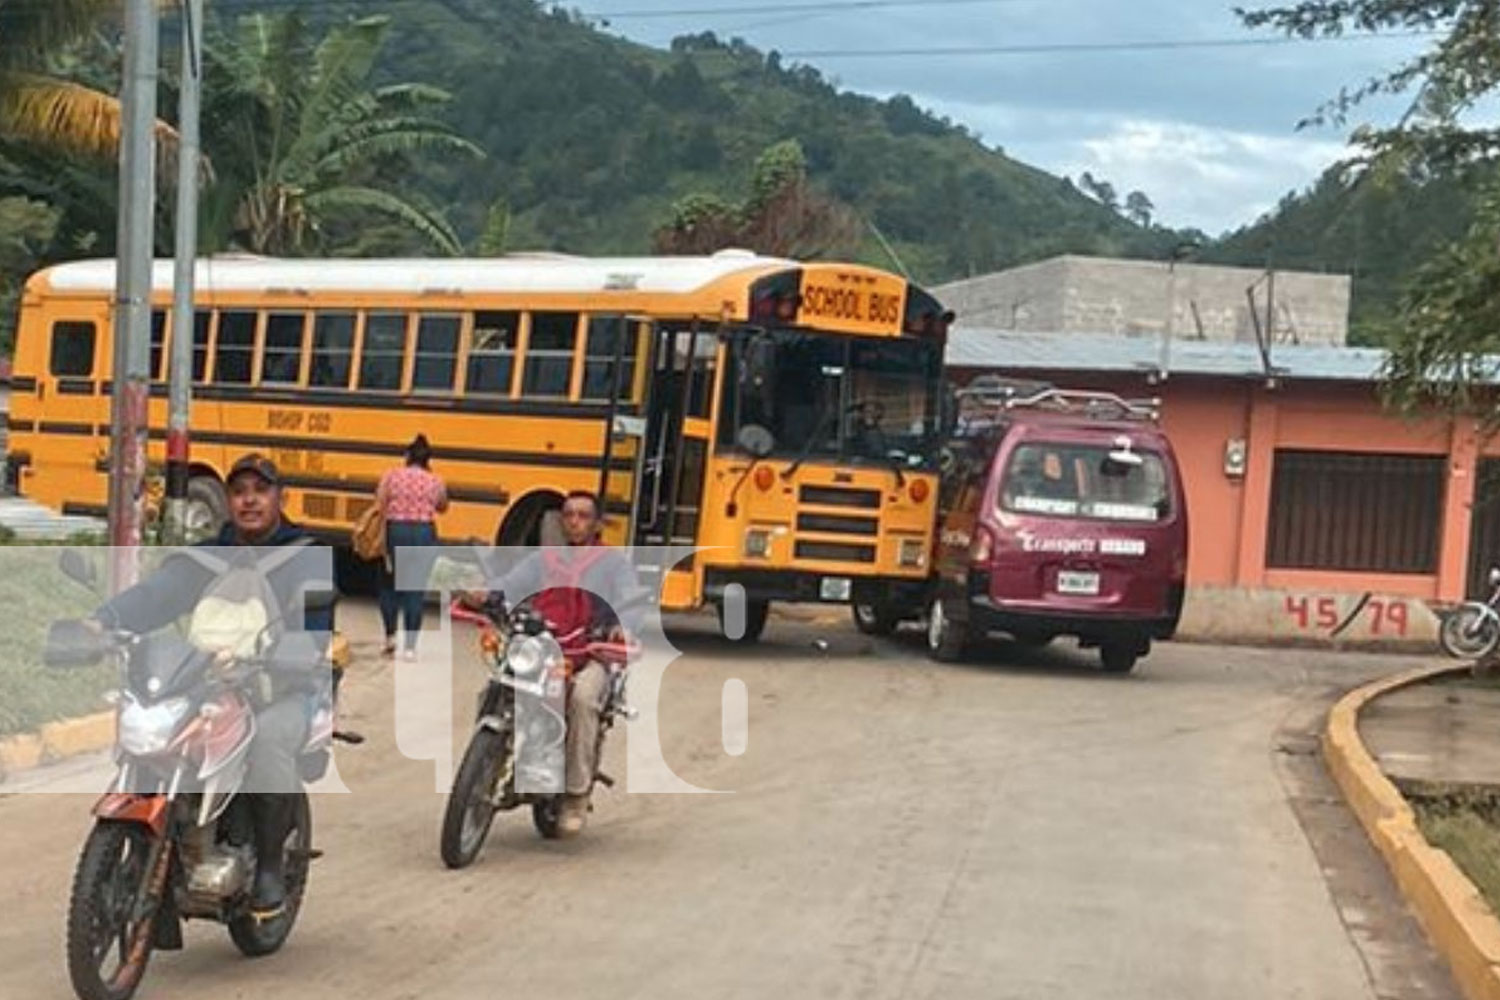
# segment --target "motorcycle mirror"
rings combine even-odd
[[[90,589],[95,589],[97,582],[97,578],[93,565],[83,557],[79,551],[70,548],[63,551],[59,558],[59,567],[64,574],[76,582]]]

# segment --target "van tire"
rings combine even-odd
[[[1108,673],[1123,674],[1131,672],[1135,665],[1139,656],[1145,652],[1138,644],[1131,642],[1116,642],[1104,642],[1100,647],[1100,657],[1103,670]]]
[[[901,619],[894,609],[889,604],[853,602],[851,606],[851,613],[857,629],[866,635],[879,636],[888,636],[894,632]]]
[[[969,652],[972,644],[967,623],[955,621],[946,614],[941,597],[933,598],[928,610],[926,635],[928,655],[938,662],[952,663],[962,661]]]

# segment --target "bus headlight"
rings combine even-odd
[[[922,539],[914,538],[904,538],[899,540],[898,555],[898,564],[904,568],[922,568],[925,563],[925,546]]]
[[[765,558],[769,556],[771,545],[771,534],[768,530],[751,528],[746,531],[744,545],[745,556],[753,558]]]

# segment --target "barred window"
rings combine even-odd
[[[1443,514],[1445,458],[1430,456],[1279,450],[1275,453],[1266,553],[1267,568],[1424,574],[1437,572]]]

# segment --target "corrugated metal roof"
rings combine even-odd
[[[1010,370],[1153,373],[1162,367],[1162,344],[1158,338],[1099,334],[1028,332],[974,328],[950,329],[946,358],[948,367],[996,368]],[[1281,378],[1367,382],[1376,381],[1388,355],[1384,350],[1320,345],[1275,344],[1270,350],[1271,374]],[[1257,344],[1173,339],[1165,365],[1167,373],[1262,379],[1267,375]]]

